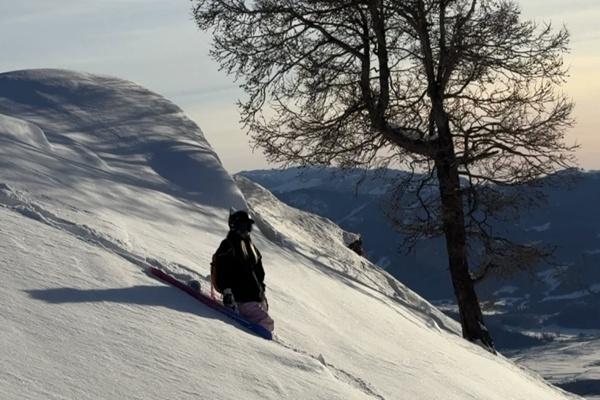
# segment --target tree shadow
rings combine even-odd
[[[166,286],[154,286],[136,286],[123,288],[101,289],[82,289],[72,288],[34,289],[25,291],[31,298],[51,304],[82,303],[98,303],[102,302],[162,307],[185,313],[193,314],[204,318],[217,319],[233,324],[224,316],[188,296],[174,295],[176,289]]]

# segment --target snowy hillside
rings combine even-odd
[[[536,370],[550,381],[566,390],[578,393],[588,400],[600,400],[600,350],[600,338],[589,339],[576,337],[569,340],[553,342],[540,347],[519,352],[515,352],[512,356],[519,364],[524,365]]]
[[[374,399],[563,399],[571,397],[501,357],[496,357],[456,336],[457,325],[383,272],[344,247],[345,232],[327,220],[286,207],[260,187],[240,179],[242,194],[194,123],[169,101],[132,83],[112,78],[52,70],[38,70],[0,74],[0,389],[2,399]],[[175,288],[165,286],[143,273],[150,263],[183,276],[206,277],[210,257],[227,230],[225,221],[229,207],[244,207],[247,198],[258,221],[255,242],[263,254],[272,314],[276,322],[276,341],[259,339]]]
[[[516,337],[498,335],[497,331],[508,325],[516,329],[544,332],[560,332],[561,328],[596,334],[600,328],[600,269],[593,267],[600,262],[599,237],[600,214],[596,213],[597,205],[595,199],[600,198],[600,172],[579,173],[575,182],[564,186],[548,185],[542,189],[549,199],[542,207],[524,211],[519,220],[506,222],[498,221],[494,228],[520,243],[543,243],[555,248],[555,262],[561,267],[541,265],[534,278],[528,273],[503,279],[490,279],[477,287],[482,297],[494,311],[492,330],[500,346],[506,349],[522,346]],[[361,171],[343,174],[337,169],[306,168],[301,170],[292,168],[285,170],[246,171],[240,174],[264,186],[289,205],[330,218],[345,229],[361,233],[368,256],[416,292],[439,304],[454,303],[454,296],[446,265],[445,246],[442,238],[420,241],[414,253],[406,254],[397,250],[403,238],[390,224],[383,210],[389,200],[384,193],[377,193],[376,189],[384,190],[403,172],[387,170],[387,180],[370,174],[356,192],[355,190]],[[341,175],[334,185],[327,183]]]
[[[589,398],[600,398],[600,364],[596,361],[600,346],[600,267],[599,233],[600,219],[596,199],[600,198],[600,171],[577,172],[576,178],[567,185],[547,185],[542,188],[548,199],[542,207],[526,210],[517,221],[498,222],[495,228],[519,242],[545,243],[555,248],[557,266],[542,264],[536,273],[497,279],[492,278],[478,286],[478,292],[483,303],[486,323],[499,349],[561,387]],[[354,170],[343,171],[337,168],[309,167],[277,170],[246,171],[239,174],[261,184],[287,204],[331,219],[345,229],[362,233],[366,255],[408,286],[458,319],[453,290],[448,276],[445,246],[442,238],[420,241],[414,253],[406,254],[397,250],[402,237],[391,225],[384,212],[388,199],[386,192],[390,184],[407,174],[399,170],[374,171]]]

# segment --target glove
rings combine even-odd
[[[228,308],[237,313],[238,311],[238,307],[233,295],[233,294],[230,288],[228,288],[223,291],[223,305]]]

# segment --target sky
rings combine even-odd
[[[0,72],[37,68],[61,68],[115,76],[136,82],[170,99],[184,110],[200,127],[229,172],[274,167],[266,162],[259,149],[253,151],[249,144],[249,139],[239,123],[239,115],[236,102],[243,94],[231,77],[227,76],[208,55],[211,39],[210,34],[199,31],[191,16],[192,3],[188,0],[33,0],[0,1]],[[550,21],[557,27],[565,23],[571,34],[571,51],[566,59],[570,67],[570,78],[563,90],[576,102],[575,115],[578,124],[568,133],[567,141],[581,145],[577,154],[580,166],[585,169],[600,169],[600,133],[596,132],[600,122],[600,49],[600,0],[520,0],[520,4],[525,17],[541,22]]]

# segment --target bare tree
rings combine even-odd
[[[519,8],[513,1],[483,0],[193,0],[195,20],[200,28],[214,32],[212,55],[226,71],[238,78],[248,97],[239,103],[243,123],[252,135],[255,145],[263,149],[269,160],[287,165],[336,164],[345,167],[371,167],[394,166],[416,171],[417,196],[422,212],[417,222],[405,225],[419,235],[443,234],[446,240],[450,273],[460,311],[463,336],[493,351],[493,341],[485,326],[474,286],[475,279],[469,268],[470,254],[477,251],[479,278],[499,264],[543,256],[542,251],[495,236],[487,215],[500,215],[512,206],[500,186],[523,184],[573,165],[573,147],[564,143],[564,132],[571,124],[572,102],[557,90],[567,76],[562,59],[568,43],[568,31],[521,20]],[[469,247],[468,237],[476,238],[480,246]]]

